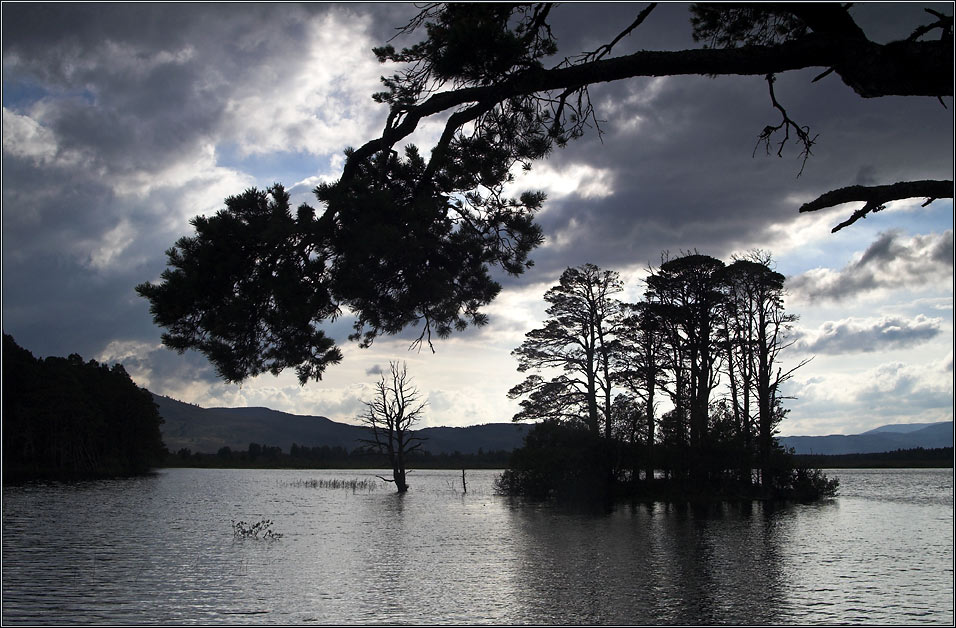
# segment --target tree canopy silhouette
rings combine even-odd
[[[530,331],[515,352],[520,371],[543,370],[559,373],[549,381],[534,373],[508,393],[512,397],[526,397],[513,420],[538,419],[497,486],[503,492],[537,498],[603,496],[625,493],[642,497],[705,494],[813,499],[834,494],[836,483],[800,465],[776,442],[777,427],[786,414],[781,387],[807,360],[783,368],[780,355],[793,344],[792,325],[798,318],[784,310],[784,276],[773,270],[771,254],[756,250],[729,263],[694,252],[672,257],[665,254],[659,267],[650,269],[642,302],[625,304],[612,297],[622,289],[617,274],[589,264],[564,271],[558,284],[545,293],[549,316],[543,327]],[[655,395],[659,389],[668,395],[673,409],[657,417]]]
[[[533,371],[522,383],[512,388],[508,394],[512,399],[527,395],[515,420],[531,419],[581,421],[593,435],[611,436],[613,382],[611,368],[617,347],[623,312],[622,303],[612,296],[622,291],[622,284],[615,271],[603,271],[593,264],[586,264],[580,267],[565,269],[558,283],[543,295],[549,305],[544,326],[527,333],[525,341],[512,352],[518,360],[520,372]],[[552,369],[562,373],[546,381],[538,372]]]
[[[825,3],[692,5],[692,21],[694,40],[705,42],[705,48],[676,51],[643,51],[612,57],[613,46],[644,23],[657,4],[652,2],[609,42],[590,52],[565,57],[553,67],[545,68],[544,59],[558,50],[547,20],[555,5],[543,3],[521,6],[429,4],[401,31],[406,34],[425,26],[427,40],[398,52],[390,45],[375,50],[380,59],[409,63],[408,69],[384,81],[388,91],[375,96],[392,107],[382,134],[349,154],[339,184],[347,187],[361,164],[410,135],[422,119],[452,110],[425,173],[431,175],[453,156],[455,140],[492,130],[501,116],[521,117],[523,135],[502,142],[524,159],[534,159],[580,135],[589,125],[598,126],[588,94],[588,85],[641,77],[688,75],[754,75],[767,77],[772,106],[780,113],[780,122],[764,128],[759,137],[769,150],[771,139],[782,133],[778,151],[795,138],[807,157],[816,137],[791,118],[772,92],[776,74],[815,66],[824,70],[814,81],[833,72],[861,97],[902,96],[953,96],[953,18],[927,8],[928,23],[888,44],[874,43],[852,17],[847,4]],[[863,201],[867,204],[835,231],[891,201],[916,197],[952,198],[953,181],[925,181],[897,182],[880,186],[855,186],[831,192],[799,208],[810,212],[850,201]],[[474,23],[473,39],[463,39],[464,45],[450,44]],[[330,203],[327,214],[332,216],[341,209]],[[496,41],[507,41],[507,46],[493,47]]]
[[[386,89],[373,97],[390,108],[381,136],[347,152],[341,178],[314,188],[321,210],[302,203],[293,216],[285,189],[278,184],[265,191],[252,189],[226,200],[226,208],[211,218],[194,218],[195,236],[181,239],[168,252],[168,266],[159,284],[142,283],[136,290],[150,301],[155,323],[168,329],[163,342],[178,351],[194,348],[208,356],[225,379],[236,382],[260,373],[295,368],[301,382],[321,378],[324,368],[341,360],[341,353],[321,327],[346,313],[355,317],[352,339],[367,347],[378,336],[418,327],[417,346],[488,320],[481,310],[501,291],[492,274],[498,270],[518,276],[533,263],[529,255],[544,239],[534,217],[545,199],[539,191],[508,199],[503,192],[514,173],[599,125],[587,90],[591,85],[640,77],[691,75],[764,75],[779,122],[765,126],[757,141],[780,151],[793,141],[807,158],[817,137],[791,117],[772,91],[777,74],[804,68],[821,68],[822,76],[833,73],[862,97],[953,95],[952,17],[930,10],[925,25],[889,44],[876,43],[855,23],[847,6],[836,4],[693,5],[691,27],[702,48],[613,55],[616,44],[641,26],[655,10],[653,3],[638,11],[632,22],[596,50],[561,56],[548,21],[555,4],[477,4],[428,4],[400,32],[406,36],[424,30],[422,41],[400,50],[389,44],[373,50],[380,60],[402,63],[401,71],[383,80]],[[812,211],[850,201],[865,202],[840,228],[898,199],[953,197],[953,182],[924,180],[830,190],[799,210]],[[413,144],[394,150],[430,116],[448,116],[439,139],[427,157]]]

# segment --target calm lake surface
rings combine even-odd
[[[2,538],[2,617],[4,624],[207,624],[211,623],[294,624],[873,624],[952,625],[954,618],[954,487],[952,470],[829,470],[842,481],[838,498],[810,505],[723,504],[697,508],[659,504],[619,507],[608,515],[573,513],[545,506],[522,505],[493,493],[493,471],[468,471],[468,493],[463,495],[460,471],[414,471],[409,494],[398,496],[371,471],[291,471],[168,469],[146,478],[77,484],[37,484],[3,489]],[[254,522],[270,518],[280,540],[234,539],[232,520]],[[371,489],[324,488],[312,480],[368,480]]]

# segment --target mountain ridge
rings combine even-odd
[[[225,408],[221,407],[205,408],[153,394],[165,423],[161,426],[166,447],[173,452],[186,448],[194,452],[214,453],[224,446],[243,451],[251,443],[281,447],[286,452],[292,445],[341,447],[349,451],[358,447],[367,436],[364,427],[337,422],[320,415],[297,415],[262,407]],[[953,443],[953,421],[935,423],[886,425],[855,435],[797,436],[777,437],[782,446],[794,449],[796,454],[820,454],[827,455],[886,452],[901,449],[951,447]],[[442,426],[422,428],[417,433],[427,439],[422,447],[434,454],[459,452],[467,455],[484,451],[512,450],[522,445],[531,424],[491,423],[461,427]]]
[[[902,449],[953,447],[953,421],[944,421],[930,424],[897,424],[878,427],[860,434],[850,435],[800,436],[778,437],[781,446],[794,449],[797,454],[839,455],[848,454],[880,453]],[[915,429],[907,429],[907,425],[925,425]],[[895,427],[902,431],[893,431]]]
[[[363,445],[362,440],[369,437],[363,426],[341,423],[318,415],[297,415],[262,407],[225,408],[220,407],[206,408],[154,394],[154,398],[165,421],[162,427],[164,441],[171,452],[189,448],[192,452],[214,453],[223,447],[243,451],[251,443],[281,447],[285,451],[289,451],[292,444],[311,447],[318,446],[341,447],[347,450],[352,450]],[[512,450],[522,445],[524,437],[530,427],[526,424],[502,423],[489,423],[482,425],[459,427],[426,427],[415,431],[426,440],[422,448],[435,454],[460,452],[466,454],[482,451]]]

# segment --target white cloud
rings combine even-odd
[[[386,113],[386,108],[373,102],[369,96],[380,89],[379,76],[385,71],[369,50],[378,43],[369,34],[370,19],[368,15],[358,15],[346,10],[332,10],[309,17],[302,43],[304,47],[295,58],[279,59],[247,70],[226,105],[226,128],[237,143],[242,155],[262,154],[280,151],[299,151],[319,155],[340,151],[345,147],[368,139]]]
[[[832,241],[831,231],[833,224],[833,216],[827,213],[803,214],[796,225],[790,222],[770,223],[765,226],[762,238],[749,247],[772,251],[778,260],[792,255],[807,255],[816,250],[819,259],[819,244]],[[812,200],[811,195],[801,195],[791,194],[784,199],[782,204],[788,207],[797,208],[807,201]]]
[[[915,318],[909,319],[898,316],[875,318],[859,318],[851,317],[836,321],[827,321],[816,329],[799,333],[797,341],[794,346],[795,350],[813,353],[829,353],[833,354],[859,352],[869,353],[897,348],[908,348],[937,337],[942,331],[942,318],[929,318],[919,313]]]
[[[507,421],[511,417],[489,416],[489,407],[484,398],[485,391],[477,387],[468,386],[463,382],[454,388],[431,390],[428,394],[428,413],[420,427],[429,427],[447,425],[471,425]],[[448,421],[447,417],[454,417],[454,421]]]
[[[122,362],[130,358],[146,354],[148,352],[160,349],[163,345],[136,340],[112,340],[94,359],[102,363],[107,363]]]
[[[344,155],[340,153],[335,153],[329,160],[329,166],[325,171],[315,175],[310,176],[296,182],[288,188],[289,195],[301,195],[309,193],[317,186],[324,183],[331,183],[337,180],[341,175],[341,171],[344,165]]]
[[[139,169],[124,173],[118,173],[112,189],[119,195],[136,197],[142,199],[163,188],[176,188],[197,185],[200,180],[209,183],[226,178],[231,179],[230,184],[235,189],[236,179],[253,180],[248,176],[217,165],[217,153],[215,145],[210,142],[204,142],[197,145],[174,161],[149,170]]]
[[[655,102],[665,88],[671,77],[655,77],[628,81],[625,94],[620,98],[605,98],[599,103],[598,107],[603,117],[607,117],[614,130],[627,134],[636,134],[646,130],[649,120],[655,117],[652,108]]]
[[[101,270],[108,268],[114,260],[128,248],[135,238],[136,232],[129,220],[122,219],[115,227],[103,235],[98,245],[94,245],[89,262],[94,269]]]
[[[103,178],[115,196],[111,201],[93,209],[101,219],[114,226],[86,238],[73,237],[70,246],[77,258],[98,271],[127,268],[147,262],[156,251],[148,243],[163,241],[157,246],[168,246],[185,233],[191,231],[187,221],[196,215],[211,215],[222,208],[226,197],[240,192],[256,183],[252,177],[236,170],[217,165],[215,150],[210,144],[197,146],[196,151],[153,171],[137,170],[118,172]]]
[[[216,149],[211,143],[205,143],[195,147],[193,151],[183,154],[180,159],[154,171],[138,170],[115,175],[112,186],[114,193],[129,207],[139,207],[141,212],[157,222],[171,244],[180,235],[189,230],[188,220],[197,215],[212,215],[224,206],[224,199],[256,184],[254,177],[238,170],[218,165]]]
[[[512,286],[502,291],[496,299],[484,309],[489,315],[491,321],[485,329],[490,333],[500,333],[506,330],[510,333],[513,329],[522,335],[540,324],[546,317],[545,311],[548,304],[544,300],[542,295],[558,281],[554,281],[530,283],[516,286]]]
[[[4,107],[2,111],[3,136],[2,143],[4,152],[10,155],[32,159],[38,162],[44,162],[51,161],[57,154],[57,144],[53,132],[28,116],[13,112]]]
[[[36,166],[50,166],[73,167],[83,162],[80,153],[75,150],[64,149],[59,145],[55,132],[43,124],[42,107],[32,115],[19,114],[4,107],[2,112],[3,134],[2,144],[4,153],[8,155],[31,160]]]
[[[944,359],[933,359],[922,362],[884,362],[850,371],[845,361],[840,369],[824,368],[816,361],[809,366],[817,375],[802,379],[799,375],[787,386],[787,394],[797,397],[787,405],[792,409],[791,416],[780,427],[784,435],[842,433],[859,433],[885,424],[953,420],[952,354]]]
[[[549,199],[557,199],[573,195],[585,199],[605,198],[614,194],[614,171],[607,168],[598,168],[587,164],[575,163],[556,167],[545,161],[534,165],[530,171],[516,171],[515,182],[508,186],[507,193],[515,195],[528,190],[540,190],[546,192]]]

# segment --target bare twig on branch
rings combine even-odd
[[[420,352],[424,342],[427,342],[430,349],[433,354],[436,353],[432,340],[431,333],[431,320],[427,314],[420,317],[424,322],[423,330],[417,339],[411,343],[408,350],[417,350]]]
[[[865,205],[854,212],[849,218],[832,229],[833,234],[869,214],[883,210],[888,202],[912,198],[923,197],[927,199],[923,204],[924,207],[934,200],[941,198],[953,198],[953,180],[922,180],[916,181],[899,182],[894,184],[877,186],[849,186],[828,192],[813,201],[806,203],[799,209],[800,213],[820,210],[845,203],[863,201]]]
[[[649,4],[646,8],[642,10],[634,21],[626,28],[622,31],[610,42],[601,46],[594,51],[581,55],[580,59],[587,61],[599,60],[609,53],[618,42],[639,27],[656,7],[658,3],[654,2]]]
[[[803,147],[800,154],[803,158],[798,177],[802,173],[807,160],[811,154],[811,148],[816,140],[817,136],[809,137],[809,127],[802,127],[789,117],[788,113],[777,100],[774,91],[774,83],[776,79],[773,74],[768,74],[766,78],[773,107],[781,113],[782,119],[778,125],[769,125],[764,128],[759,137],[754,150],[754,156],[761,143],[765,145],[767,154],[770,155],[770,139],[779,130],[784,129],[784,137],[778,144],[777,156],[782,157],[783,149],[790,139],[790,130],[793,129]]]
[[[432,17],[435,11],[440,7],[442,3],[429,3],[419,6],[419,13],[415,16],[404,26],[396,28],[397,33],[388,40],[390,42],[402,35],[406,35],[421,27],[426,22],[428,18]]]

